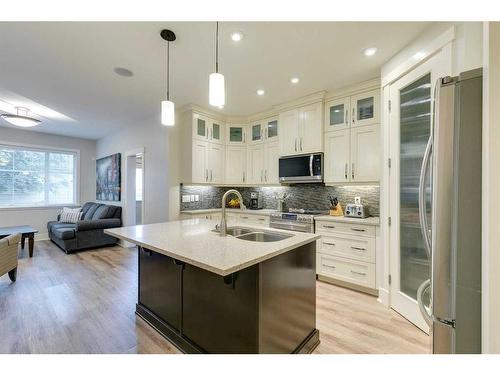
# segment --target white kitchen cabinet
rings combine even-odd
[[[224,146],[216,143],[212,143],[209,147],[208,152],[208,158],[209,180],[210,183],[215,183],[220,184],[224,182]]]
[[[290,155],[297,154],[298,150],[297,146],[299,134],[299,109],[296,108],[283,112],[279,114],[279,121],[281,129],[281,137],[279,137],[280,155]]]
[[[192,148],[192,182],[197,183],[208,183],[209,176],[208,167],[208,152],[210,145],[208,141],[204,141],[194,140]]]
[[[278,141],[274,141],[267,144],[264,151],[264,184],[279,184],[279,145]]]
[[[248,147],[244,146],[226,145],[225,179],[224,184],[245,184],[247,181],[247,173],[246,169],[247,165],[247,148]]]
[[[362,93],[351,96],[351,126],[359,126],[376,124],[380,124],[380,91],[379,89]]]
[[[277,117],[271,117],[273,118],[266,119],[264,123],[265,123],[265,140],[271,142],[276,141],[278,140],[279,130],[279,121]]]
[[[226,144],[229,145],[245,145],[247,142],[247,136],[246,132],[247,130],[247,126],[245,125],[228,124],[226,127]]]
[[[350,181],[350,130],[348,127],[347,129],[339,130],[332,132],[325,132],[325,158],[324,162],[325,168],[325,181],[332,183],[341,183]]]
[[[204,140],[208,141],[209,139],[209,126],[210,121],[207,117],[197,114],[193,114],[192,119],[192,137],[193,139]]]
[[[322,103],[320,102],[299,108],[299,136],[298,145],[299,153],[306,153],[323,152],[323,138]]]
[[[346,97],[330,101],[325,104],[325,123],[324,130],[325,132],[341,130],[344,129],[349,128],[350,122],[350,106],[351,102],[350,97]]]
[[[208,137],[210,142],[220,144],[224,144],[224,125],[222,122],[218,121],[210,120],[209,124],[208,133]]]
[[[282,135],[279,139],[280,147],[280,155],[290,155],[310,153],[323,151],[322,103],[320,102],[293,109],[280,113],[279,120]]]
[[[263,144],[258,144],[256,145],[252,145],[248,147],[247,155],[248,157],[247,164],[248,178],[246,182],[250,184],[264,184],[264,179],[265,159],[264,150],[267,145]]]
[[[350,174],[351,182],[373,182],[379,180],[379,168],[380,164],[379,155],[380,142],[379,129],[380,128],[378,124],[356,127],[351,128],[351,169]]]
[[[199,183],[223,183],[224,153],[223,146],[221,145],[211,143],[207,141],[200,141],[196,140],[193,142],[192,159],[192,182]]]
[[[248,133],[246,139],[248,139],[248,143],[251,144],[262,143],[264,140],[265,132],[264,134],[264,129],[265,121],[259,121],[249,125],[247,128]]]

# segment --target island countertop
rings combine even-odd
[[[231,236],[222,237],[212,231],[219,221],[196,218],[185,220],[117,228],[105,229],[105,233],[192,265],[220,275],[225,276],[279,255],[320,238],[318,234],[285,231],[276,229],[265,228],[266,231],[271,231],[292,234],[294,236],[275,242],[256,242],[239,239]],[[248,225],[244,226],[261,232],[264,228]]]

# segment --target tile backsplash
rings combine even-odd
[[[380,190],[379,185],[359,186],[326,186],[318,184],[300,184],[300,185],[273,187],[235,187],[242,194],[245,205],[248,205],[251,192],[262,192],[263,200],[263,208],[272,209],[277,208],[277,201],[275,195],[286,193],[287,197],[284,204],[284,209],[293,208],[302,208],[314,210],[329,210],[329,196],[337,197],[343,208],[345,208],[346,203],[354,203],[354,196],[360,196],[362,204],[369,207],[370,216],[379,216],[379,200]],[[181,197],[180,210],[187,210],[220,208],[222,196],[230,187],[196,186],[181,185],[180,191],[180,195],[199,195],[199,201],[183,203]]]

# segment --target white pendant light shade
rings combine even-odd
[[[166,100],[167,101],[162,101],[161,108],[161,123],[166,126],[174,126],[175,124],[175,107],[173,102]]]
[[[209,77],[209,104],[213,106],[225,106],[225,80],[223,75],[219,73],[212,73]]]

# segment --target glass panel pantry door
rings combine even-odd
[[[431,131],[433,103],[433,88],[438,77],[446,75],[442,56],[438,55],[418,67],[391,85],[389,89],[391,105],[389,122],[391,155],[392,165],[390,171],[390,213],[392,224],[390,228],[391,256],[391,307],[401,314],[424,331],[429,333],[429,327],[425,322],[418,308],[416,299],[419,286],[430,277],[431,266],[425,245],[419,219],[419,181],[423,157]],[[427,178],[426,198],[427,204],[427,215],[430,220],[431,199],[430,178]],[[429,306],[429,297],[425,302]]]

